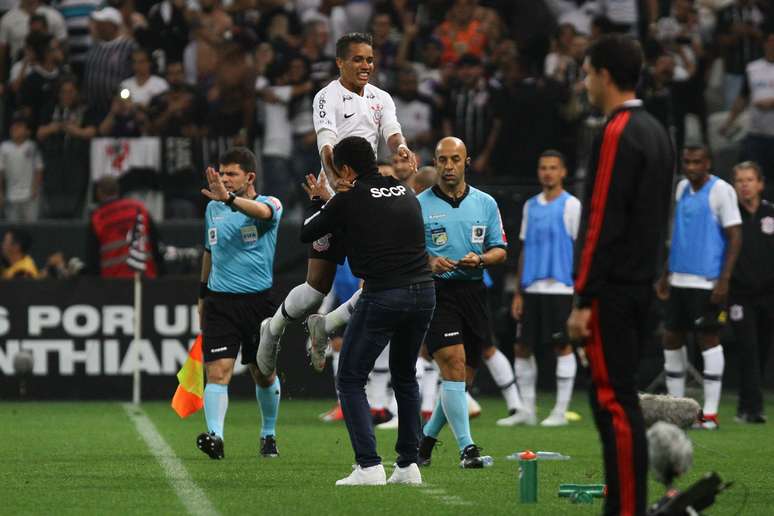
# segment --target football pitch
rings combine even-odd
[[[603,483],[600,447],[583,391],[578,393],[572,407],[583,419],[564,428],[496,427],[495,420],[505,414],[501,399],[482,399],[483,414],[472,422],[473,437],[496,462],[485,470],[461,470],[458,466],[458,452],[448,427],[439,436],[444,445],[435,447],[432,466],[422,470],[424,486],[334,487],[334,481],[348,474],[353,458],[344,423],[321,423],[316,416],[330,407],[330,401],[283,400],[278,423],[279,459],[261,459],[258,454],[259,417],[255,401],[231,400],[225,428],[225,460],[213,461],[195,448],[195,437],[205,428],[201,412],[181,421],[165,402],[143,403],[140,409],[120,403],[0,403],[3,444],[0,454],[0,514],[268,514],[272,515],[455,514],[600,514],[601,500],[590,505],[574,505],[556,495],[560,483]],[[774,515],[774,425],[740,425],[733,422],[733,400],[728,396],[721,406],[721,430],[714,432],[689,431],[695,449],[693,470],[677,484],[684,488],[706,471],[717,471],[725,481],[735,481],[731,489],[721,494],[707,515]],[[536,505],[518,504],[518,464],[504,458],[513,452],[524,449],[556,451],[572,456],[568,462],[539,462],[539,499]],[[395,430],[377,430],[378,447],[387,467],[393,462]],[[654,501],[664,489],[651,480],[648,500]],[[552,399],[546,394],[542,395],[545,414]]]

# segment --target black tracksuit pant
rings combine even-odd
[[[592,376],[591,405],[602,444],[607,488],[604,515],[644,515],[647,502],[647,482],[648,456],[644,422],[638,398],[636,376],[652,292],[652,285],[608,285],[593,302],[590,326],[591,334],[585,343]]]

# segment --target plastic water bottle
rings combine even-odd
[[[521,453],[519,457],[519,494],[521,503],[537,503],[537,466],[538,468],[537,455],[533,452],[528,450]]]

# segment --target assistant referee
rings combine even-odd
[[[587,76],[585,82],[590,102],[603,111],[607,119],[601,134],[594,140],[589,165],[589,193],[583,203],[575,285],[575,306],[568,320],[568,333],[571,340],[583,338],[592,374],[591,404],[602,443],[608,493],[603,514],[614,515],[645,515],[648,457],[644,423],[636,388],[636,375],[647,316],[667,227],[674,162],[672,146],[668,135],[659,122],[645,111],[634,93],[642,64],[642,54],[639,44],[628,36],[612,35],[600,38],[589,50],[584,65]]]
[[[337,229],[343,238],[353,274],[364,280],[363,291],[345,333],[339,362],[337,387],[357,466],[349,476],[337,481],[336,485],[382,485],[386,483],[386,475],[377,451],[371,416],[365,392],[365,384],[376,359],[391,340],[390,371],[398,408],[397,465],[389,483],[421,484],[421,476],[417,465],[420,401],[415,372],[417,357],[435,306],[435,293],[426,251],[422,216],[419,203],[410,189],[396,179],[379,175],[371,144],[362,137],[346,137],[334,146],[333,159],[341,177],[355,185],[351,190],[340,192],[324,205],[320,197],[326,188],[311,175],[307,176],[307,190],[311,198],[310,213],[301,230],[301,241],[309,243]]]

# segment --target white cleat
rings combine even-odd
[[[324,370],[326,361],[326,353],[328,346],[328,335],[325,331],[325,317],[320,314],[311,314],[306,321],[306,325],[310,339],[310,347],[309,352],[311,363],[316,372],[321,372]]]
[[[507,417],[497,420],[496,426],[509,427],[521,425],[533,426],[537,424],[537,420],[536,416],[533,412],[525,410],[517,411]]]
[[[540,426],[547,427],[556,427],[569,425],[564,412],[560,412],[552,411],[550,415],[540,423]]]
[[[260,328],[260,339],[258,349],[256,353],[256,361],[258,368],[263,375],[269,376],[275,371],[276,367],[278,354],[280,350],[280,341],[282,334],[276,336],[271,333],[270,328],[270,322],[271,318],[267,318],[262,321]]]
[[[469,419],[473,419],[481,415],[482,409],[479,403],[469,394],[467,396],[467,400]]]
[[[335,482],[335,486],[375,485],[386,485],[386,474],[382,463],[375,466],[364,468],[358,465],[355,468],[350,475]]]
[[[391,430],[399,428],[399,424],[397,416],[393,416],[391,419],[383,423],[376,425],[376,428],[382,430]]]
[[[403,468],[396,466],[391,476],[387,481],[388,484],[403,484],[418,485],[422,484],[422,479],[420,471],[416,463],[412,463]]]

